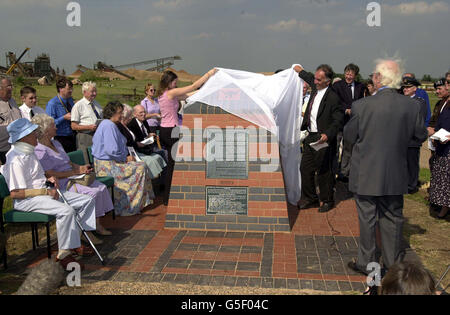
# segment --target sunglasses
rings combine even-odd
[[[149,89],[148,91],[153,92],[157,91],[154,89]]]

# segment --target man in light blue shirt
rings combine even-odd
[[[65,78],[61,78],[56,82],[56,86],[58,94],[47,103],[46,110],[46,114],[54,118],[57,129],[57,134],[55,137],[63,146],[64,150],[68,153],[76,150],[76,142],[74,133],[71,127],[71,111],[74,105],[74,101],[72,97],[73,85],[71,81]]]

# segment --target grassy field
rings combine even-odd
[[[145,96],[144,90],[146,83],[152,83],[157,87],[159,82],[152,80],[116,80],[114,81],[100,81],[96,82],[97,86],[97,97],[96,99],[103,108],[109,101],[117,100],[123,103],[133,106],[140,103]],[[55,84],[44,86],[33,84],[33,87],[37,90],[38,104],[36,105],[45,109],[47,103],[51,98],[55,97],[57,93]],[[15,84],[13,92],[13,97],[18,105],[20,106],[22,103],[20,99],[20,89],[24,86],[22,85]],[[74,85],[73,94],[73,99],[76,101],[82,98],[81,85]],[[179,86],[184,86],[190,83],[186,82],[179,82]]]

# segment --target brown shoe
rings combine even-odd
[[[69,264],[73,262],[76,263],[80,265],[80,269],[83,270],[85,269],[85,267],[83,263],[77,261],[72,255],[69,255],[64,258],[60,260],[61,259],[56,258],[56,262],[59,262],[65,271],[67,271],[67,267]]]

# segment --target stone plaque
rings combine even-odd
[[[207,129],[206,162],[207,166],[206,168],[207,172],[206,177],[212,179],[220,179],[224,178],[229,179],[248,179],[248,131],[240,129],[225,130],[221,129]]]
[[[212,186],[208,186],[206,189],[206,215],[247,215],[248,211],[248,187],[234,187]]]

